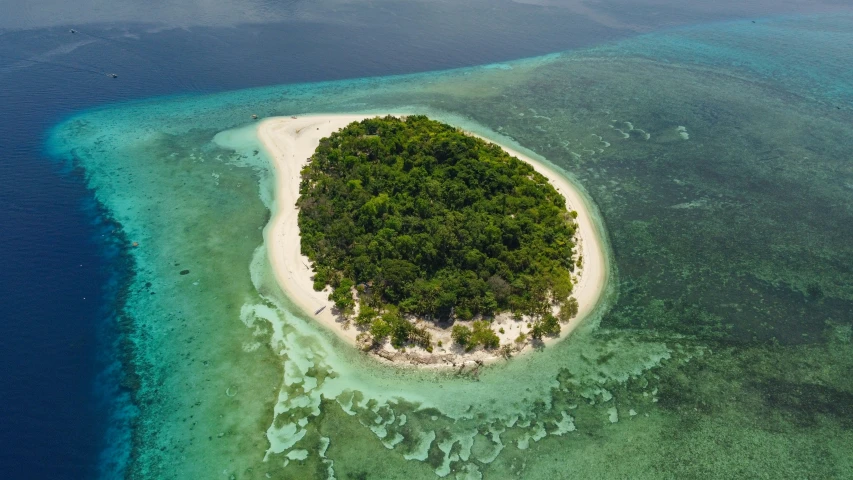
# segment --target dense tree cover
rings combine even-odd
[[[417,115],[403,119],[388,117],[358,121],[322,140],[302,174],[298,204],[302,251],[315,263],[314,288],[333,287],[330,298],[345,316],[356,313],[352,290],[357,289],[362,301],[356,323],[396,342],[419,337],[418,333],[404,329],[395,318],[408,313],[433,320],[471,319],[479,315],[487,317],[502,311],[538,316],[550,314],[552,304],[565,302],[572,291],[574,212],[567,212],[564,198],[528,164],[510,156],[499,147],[468,135],[453,127]],[[394,335],[394,324],[401,330]]]

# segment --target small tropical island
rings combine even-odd
[[[604,282],[603,252],[579,195],[566,180],[527,158],[523,161],[500,146],[421,115],[373,117],[328,115],[269,119],[259,125],[259,137],[274,158],[277,180],[276,211],[266,234],[271,263],[282,288],[305,311],[351,343],[386,360],[418,365],[457,366],[483,363],[512,356],[567,335],[596,302]],[[566,197],[553,183],[575,195],[569,208]]]

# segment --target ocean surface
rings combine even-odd
[[[352,478],[662,478],[849,478],[853,467],[853,385],[851,381],[853,166],[853,19],[840,4],[797,3],[693,5],[604,2],[592,8],[576,2],[372,3],[165,5],[152,11],[119,1],[107,9],[45,2],[38,8],[0,3],[1,80],[0,161],[0,356],[0,465],[6,478]],[[554,349],[490,369],[477,378],[395,372],[348,351],[308,322],[274,286],[263,251],[261,231],[273,206],[269,167],[248,126],[251,113],[263,116],[329,111],[400,111],[422,112],[518,145],[554,163],[587,192],[609,241],[612,274],[606,301],[575,337]],[[217,133],[237,129],[225,142]]]

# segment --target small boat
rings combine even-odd
[[[322,312],[326,307],[327,306],[324,306],[322,307],[316,311],[315,310],[314,315],[316,315]]]
[[[70,33],[75,34],[78,32],[74,29],[72,29],[71,28]]]
[[[118,75],[114,73],[110,73],[106,75],[112,78],[117,78],[118,76]]]
[[[251,115],[252,119],[256,119],[259,117],[255,114]]]

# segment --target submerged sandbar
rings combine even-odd
[[[259,122],[257,135],[272,159],[276,180],[274,212],[265,233],[265,240],[271,265],[278,283],[291,300],[309,316],[353,346],[357,345],[359,331],[334,312],[328,290],[314,291],[312,278],[314,274],[310,260],[301,254],[297,204],[302,169],[308,162],[322,139],[354,122],[377,116],[377,114],[324,114],[293,117],[272,117]],[[564,177],[546,165],[516,150],[481,137],[488,142],[497,144],[509,154],[531,165],[539,173],[546,177],[551,184],[566,200],[567,209],[577,211],[576,251],[583,258],[582,267],[574,273],[575,285],[572,295],[577,299],[579,307],[577,316],[564,325],[558,337],[545,338],[546,345],[566,338],[596,306],[603,291],[607,274],[603,246],[582,194]],[[421,322],[442,345],[429,352],[417,346],[400,351],[387,344],[373,352],[383,359],[406,364],[433,366],[455,366],[469,362],[491,362],[502,357],[498,350],[482,350],[466,351],[452,343],[449,329],[439,328],[429,322]],[[529,330],[526,320],[514,320],[507,314],[500,314],[494,320],[493,325],[503,345],[513,345],[513,355],[530,351],[533,347],[530,342],[519,344],[513,342],[521,332]]]

